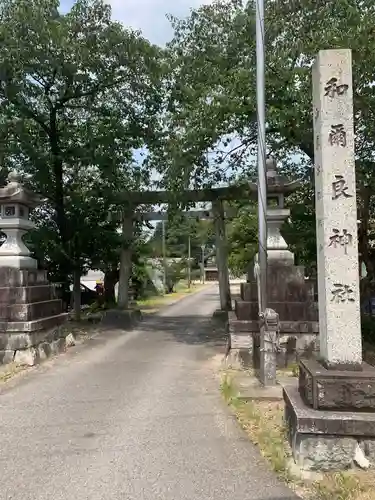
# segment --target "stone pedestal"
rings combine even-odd
[[[0,267],[0,362],[5,363],[14,361],[18,363],[32,365],[42,359],[65,349],[65,335],[60,326],[67,320],[67,314],[62,312],[62,301],[56,298],[55,287],[48,282],[46,271],[34,270],[35,269],[23,270],[9,267]]]
[[[375,411],[375,368],[363,362],[360,370],[353,371],[328,369],[321,363],[313,358],[308,360],[301,360],[299,367],[299,392],[302,398],[307,405],[317,410],[348,411],[361,411],[370,412]]]
[[[107,310],[104,314],[102,321],[102,325],[112,328],[116,328],[124,330],[128,330],[131,329],[138,324],[142,317],[141,311],[136,308],[132,309],[113,309]]]
[[[236,368],[250,368],[253,364],[253,332],[251,328],[250,322],[237,319],[235,311],[229,311],[227,320],[228,322],[228,346],[226,360],[227,365]]]
[[[309,355],[318,350],[318,309],[317,304],[314,300],[314,283],[304,279],[304,266],[296,266],[275,261],[271,261],[268,266],[267,290],[268,296],[268,307],[274,310],[279,314],[280,330],[280,344],[284,347],[277,357],[279,367],[285,366],[290,361],[295,360],[296,355],[305,353]],[[260,361],[259,356],[260,343],[259,334],[258,297],[258,286],[255,278],[251,278],[249,282],[241,284],[241,298],[235,300],[235,315],[229,316],[230,328],[231,332],[251,332],[254,338],[253,363],[255,368],[259,368]]]
[[[366,456],[371,460],[375,459],[374,447],[375,425],[375,413],[347,411],[323,411],[314,409],[306,405],[302,399],[297,387],[287,386],[283,391],[285,406],[285,419],[289,434],[289,440],[295,462],[304,470],[317,470],[330,471],[347,469],[353,465],[355,451],[358,445],[360,446]]]

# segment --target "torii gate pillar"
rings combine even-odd
[[[220,297],[220,307],[222,311],[228,311],[232,310],[232,305],[230,289],[228,265],[228,251],[225,230],[225,215],[222,200],[219,199],[212,202],[212,208],[214,216],[215,231],[216,237],[216,256],[217,262]]]

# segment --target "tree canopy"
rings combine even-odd
[[[313,148],[311,65],[320,49],[348,47],[352,49],[356,140],[356,163],[360,225],[359,232],[360,253],[369,273],[374,275],[374,256],[371,246],[373,233],[369,224],[374,212],[374,136],[373,118],[375,96],[373,90],[374,43],[372,35],[375,4],[369,0],[342,0],[323,2],[308,0],[301,2],[267,1],[265,15],[267,150],[281,162],[284,172],[293,177],[303,177],[306,187],[291,203],[296,203],[292,211],[292,221],[286,233],[293,245],[293,233],[301,228],[300,218],[307,220],[311,229],[308,239],[314,238],[312,183]],[[169,161],[162,163],[166,186],[183,185],[188,178],[197,184],[227,181],[252,169],[256,147],[256,107],[255,0],[218,1],[195,10],[185,19],[171,18],[175,34],[168,46],[171,70],[167,125],[169,134],[165,150],[169,155]],[[295,248],[303,261],[314,259],[313,255],[296,244]]]
[[[82,269],[100,260],[105,248],[109,249],[119,243],[115,225],[108,222],[108,214],[112,207],[109,195],[115,191],[140,189],[149,179],[149,171],[142,161],[134,161],[134,152],[156,141],[158,134],[158,112],[161,102],[161,50],[147,41],[138,33],[112,20],[110,7],[101,0],[77,0],[70,11],[64,15],[60,14],[58,0],[4,0],[0,12],[0,122],[0,161],[4,169],[16,169],[23,173],[28,183],[46,198],[45,206],[35,214],[42,231],[39,235],[37,246],[48,254],[51,262],[58,263],[62,280],[72,268]]]
[[[158,173],[158,185],[176,196],[174,215],[166,226],[167,252],[174,256],[187,256],[188,234],[193,258],[199,258],[202,244],[215,247],[212,223],[185,220],[175,214],[184,207],[176,197],[186,188],[215,187],[254,178],[257,134],[256,93],[255,0],[219,0],[194,10],[184,19],[170,18],[174,34],[166,49],[153,45],[139,33],[111,19],[111,8],[102,0],[76,0],[70,11],[62,15],[58,0],[2,0],[0,10],[0,184],[4,184],[8,171],[16,168],[25,183],[44,197],[44,204],[33,213],[38,228],[29,238],[41,265],[47,266],[54,278],[67,283],[89,268],[104,269],[111,284],[118,273],[120,249],[132,244],[135,254],[161,255],[161,224],[146,246],[142,225],[137,224],[134,242],[126,242],[119,231],[119,221],[108,215],[119,209],[115,202],[118,192],[145,191],[153,180],[152,168]],[[370,277],[375,277],[374,233],[371,224],[375,212],[374,126],[375,98],[373,83],[375,50],[373,35],[374,4],[371,0],[299,1],[268,0],[266,4],[266,61],[267,149],[278,161],[282,172],[292,178],[301,177],[303,188],[288,199],[292,218],[283,226],[283,233],[300,263],[305,264],[312,273],[316,256],[313,172],[314,155],[313,148],[311,65],[320,49],[350,47],[353,53],[353,65],[359,228],[359,250]],[[226,223],[231,266],[236,273],[243,272],[256,251],[257,243],[256,205],[242,202],[230,203],[238,209],[238,215]],[[123,195],[122,210],[133,210]]]

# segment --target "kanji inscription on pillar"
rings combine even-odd
[[[313,68],[313,106],[315,162],[315,185],[317,245],[320,345],[321,357],[330,365],[359,365],[362,361],[360,318],[356,189],[354,157],[352,64],[351,50],[345,49],[320,51]]]
[[[332,231],[332,234],[329,239],[329,246],[333,246],[335,248],[342,247],[344,250],[345,254],[347,254],[347,248],[352,245],[353,238],[352,234],[350,234],[346,228],[341,231],[335,227]]]
[[[343,196],[344,198],[348,198],[353,196],[352,194],[348,193],[348,187],[346,183],[346,181],[343,175],[335,175],[332,184],[332,199],[335,200],[340,197]]]

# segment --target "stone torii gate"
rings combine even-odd
[[[219,228],[217,223],[218,217],[212,207],[209,210],[193,210],[180,212],[184,217],[203,220],[214,220],[215,224],[216,240],[216,257],[217,261],[220,295],[221,310],[228,310],[228,303],[231,307],[231,300],[229,278],[227,249],[225,248],[226,239],[224,233],[224,241],[220,238],[218,240]],[[140,213],[139,218],[146,222],[155,221],[166,221],[170,218],[167,212],[157,211],[150,211],[148,212]],[[230,209],[223,212],[223,221],[227,218],[235,215],[235,211]]]
[[[166,191],[155,191],[121,192],[113,196],[113,203],[124,206],[121,213],[124,244],[121,252],[120,265],[118,300],[118,308],[127,310],[129,306],[129,281],[131,277],[132,257],[132,244],[134,236],[134,224],[137,219],[150,220],[153,216],[148,213],[144,219],[142,212],[136,210],[139,205],[151,205],[172,203],[178,200],[183,203],[211,202],[212,206],[211,210],[196,211],[214,220],[216,237],[216,246],[221,310],[228,311],[232,309],[229,281],[228,262],[228,252],[225,231],[225,215],[223,201],[246,199],[256,196],[257,188],[251,183],[218,188],[210,188],[198,190],[186,190],[180,193],[173,193]]]

